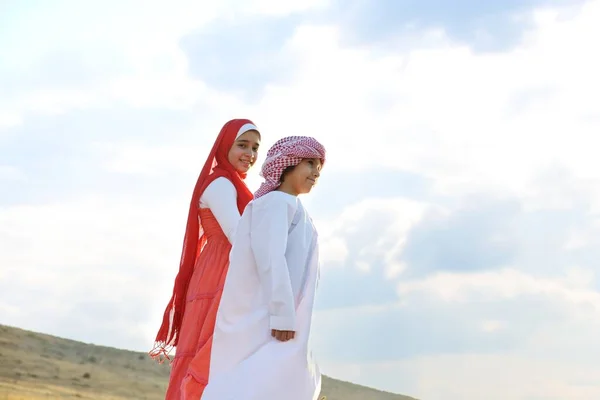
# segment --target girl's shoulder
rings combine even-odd
[[[211,181],[204,190],[201,196],[200,201],[200,205],[205,204],[204,205],[221,201],[226,198],[237,198],[237,193],[236,189],[234,185],[228,178],[224,177],[218,177]]]
[[[211,187],[228,188],[232,188],[236,189],[233,183],[228,177],[224,176],[220,176],[218,177],[213,179],[209,184],[207,187]]]
[[[205,187],[204,193],[214,193],[220,195],[225,195],[236,194],[236,189],[233,183],[229,178],[222,176],[215,178]]]

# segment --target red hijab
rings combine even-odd
[[[199,207],[200,199],[204,191],[211,182],[220,177],[225,177],[231,181],[236,188],[238,209],[241,214],[253,197],[252,193],[244,182],[246,174],[238,172],[228,160],[228,154],[236,139],[243,131],[256,130],[253,122],[247,119],[234,119],[227,122],[222,128],[207,159],[196,183],[190,205],[179,270],[176,278],[172,297],[168,304],[163,317],[163,321],[155,340],[155,347],[149,354],[154,358],[159,358],[161,354],[168,358],[168,350],[176,346],[178,342],[178,336],[181,326],[185,308],[188,285],[192,275],[197,255],[201,252],[206,240],[199,218]]]

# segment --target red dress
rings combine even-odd
[[[231,248],[231,244],[210,209],[200,208],[199,213],[203,229],[207,239],[206,244],[196,261],[193,274],[188,288],[186,305],[175,357],[173,361],[169,384],[165,400],[199,400],[208,379],[212,341],[217,311],[222,292],[229,263],[229,255]]]

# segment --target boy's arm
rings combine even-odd
[[[287,262],[285,256],[287,246],[288,230],[296,210],[296,204],[281,196],[274,195],[259,204],[254,203],[252,210],[251,245],[257,265],[262,286],[269,296],[270,328],[273,330],[290,331],[295,331],[295,304]]]

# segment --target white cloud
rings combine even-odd
[[[45,285],[49,282],[58,285],[70,285],[74,280],[89,281],[90,276],[95,276],[94,282],[102,278],[103,274],[116,274],[109,279],[114,279],[125,273],[156,275],[170,275],[179,257],[177,253],[182,237],[180,221],[184,221],[184,210],[174,204],[172,200],[156,199],[147,199],[142,204],[136,199],[117,196],[111,197],[81,197],[55,204],[10,206],[0,209],[0,251],[3,255],[3,268],[13,277],[18,277],[29,285]]]
[[[507,324],[503,321],[495,320],[486,320],[482,321],[481,326],[482,331],[491,333],[505,328]]]
[[[4,111],[0,111],[0,129],[5,128],[16,126],[21,124],[22,122],[21,116],[15,113],[10,113],[6,111],[2,110]]]
[[[339,299],[364,303],[318,311],[315,339],[326,373],[427,399],[588,399],[600,397],[597,366],[600,302],[597,275],[592,267],[600,224],[594,213],[600,210],[600,165],[594,133],[600,131],[599,62],[594,53],[600,2],[591,0],[578,12],[539,10],[534,25],[515,49],[500,53],[476,53],[452,40],[441,30],[416,34],[398,54],[365,47],[345,47],[339,27],[304,20],[278,52],[297,61],[289,82],[268,84],[264,96],[255,104],[190,77],[180,39],[213,21],[286,16],[308,10],[322,10],[329,2],[193,2],[185,0],[165,8],[164,3],[105,3],[99,8],[72,2],[23,13],[19,24],[12,24],[14,43],[0,42],[10,55],[0,67],[3,76],[9,76],[12,90],[0,93],[1,140],[14,140],[15,126],[28,127],[32,116],[44,114],[68,124],[73,111],[140,112],[140,119],[161,110],[178,110],[189,122],[163,120],[165,128],[149,137],[117,123],[105,139],[74,131],[87,145],[77,156],[93,155],[100,170],[97,188],[74,188],[55,202],[38,201],[0,206],[0,287],[4,289],[0,304],[4,322],[105,344],[148,350],[176,275],[190,192],[205,156],[224,120],[239,116],[253,118],[263,133],[262,163],[267,148],[281,136],[295,134],[314,135],[328,147],[328,163],[316,191],[303,199],[315,217],[322,239],[323,277],[336,277],[335,282],[321,282],[321,289],[335,285]],[[467,193],[492,198],[514,198],[521,206],[509,233],[522,250],[513,260],[492,270],[453,272],[426,271],[410,278],[403,274],[412,267],[401,257],[411,231],[433,212],[442,217],[436,228],[442,230]],[[156,185],[149,191],[100,192],[108,180],[123,176]],[[433,185],[414,195],[399,179],[381,173],[390,170],[409,172]],[[0,181],[12,183],[30,174],[27,160],[17,166],[2,160]],[[75,66],[34,79],[60,49],[59,66]],[[48,146],[29,141],[41,166]],[[253,190],[259,185],[258,166],[247,180]],[[508,234],[491,226],[487,241]],[[189,183],[162,187],[165,177]],[[321,212],[335,199],[340,208]],[[356,177],[340,185],[341,173]],[[89,328],[81,327],[77,319],[89,318]],[[378,183],[362,193],[365,180]],[[495,222],[494,215],[482,214],[478,218]],[[393,298],[375,296],[389,289]],[[329,197],[328,186],[335,187],[335,198]],[[36,201],[42,188],[31,191]],[[423,251],[436,252],[434,243]],[[399,357],[385,361],[394,351]]]
[[[596,177],[599,169],[594,135],[599,123],[584,116],[599,114],[595,74],[599,62],[586,49],[592,48],[598,26],[591,22],[600,11],[596,1],[584,7],[583,12],[572,18],[559,18],[560,14],[546,12],[547,17],[527,35],[527,41],[507,53],[476,54],[463,45],[455,45],[445,38],[439,39],[438,46],[425,49],[414,48],[399,54],[372,53],[368,48],[340,48],[339,31],[332,26],[305,26],[298,29],[287,47],[302,55],[302,67],[294,84],[270,88],[260,107],[270,113],[270,121],[276,131],[284,131],[292,120],[297,131],[310,132],[330,144],[332,164],[342,165],[346,168],[360,168],[371,164],[395,166],[416,171],[432,177],[440,190],[446,193],[489,189],[523,191],[539,170],[553,163],[565,165],[579,177]],[[297,109],[312,118],[298,118]]]
[[[598,372],[597,358],[600,354],[595,338],[600,332],[600,311],[597,307],[598,295],[587,288],[576,288],[579,284],[568,280],[545,282],[512,275],[490,277],[484,284],[471,287],[473,276],[454,276],[455,281],[461,280],[464,284],[448,297],[442,290],[448,286],[448,280],[427,286],[412,286],[412,293],[402,293],[403,301],[395,304],[317,311],[315,327],[317,334],[314,344],[325,372],[335,377],[355,381],[423,399],[457,400],[502,399],[591,399],[600,394],[596,376]],[[355,348],[352,352],[337,352],[343,348]],[[509,288],[510,279],[514,280],[515,288]],[[506,296],[511,296],[513,300],[502,300]],[[363,333],[356,332],[362,326]]]
[[[305,11],[319,9],[323,9],[331,2],[328,0],[314,0],[299,2],[291,0],[285,0],[281,1],[273,0],[257,0],[250,2],[242,0],[238,0],[232,7],[235,13],[264,16],[265,15],[283,17],[295,13]]]
[[[389,269],[388,273],[392,275],[399,266],[393,262],[394,257],[401,252],[406,234],[412,226],[419,221],[427,207],[425,204],[401,198],[387,199],[368,199],[345,208],[331,220],[315,220],[321,239],[322,263],[336,265],[352,262],[350,256],[367,259],[380,258],[384,260]],[[364,261],[356,260],[356,266],[365,271],[370,270],[369,264]],[[318,207],[314,197],[311,206]],[[357,251],[359,249],[358,253],[351,254],[349,250]]]
[[[478,400],[482,399],[497,400],[529,400],[534,399],[553,400],[557,399],[588,400],[600,397],[600,390],[597,385],[597,377],[600,371],[597,365],[584,366],[576,363],[558,361],[542,357],[537,359],[515,354],[463,354],[461,355],[436,355],[415,357],[398,362],[354,364],[332,364],[324,366],[325,371],[339,371],[338,376],[350,380],[368,380],[388,390],[410,395],[420,399],[435,400]]]
[[[331,262],[335,265],[343,265],[342,263],[345,261],[348,255],[348,251],[347,247],[345,243],[342,238],[336,237],[328,237],[320,240],[320,248],[322,249],[320,252],[320,260],[326,265]]]
[[[170,294],[177,269],[187,211],[184,206],[187,200],[174,204],[172,200],[127,198],[122,196],[106,197],[93,196],[78,198],[55,204],[20,206],[0,208],[0,253],[2,257],[2,272],[0,280],[3,295],[0,300],[1,307],[7,311],[2,322],[9,324],[97,343],[130,348],[143,351],[148,349],[153,338],[152,334]],[[133,327],[151,325],[151,329],[130,334],[124,334]],[[82,325],[80,318],[92,318],[76,331],[72,329]],[[114,330],[114,334],[106,335],[109,330]]]
[[[594,289],[593,270],[572,270],[563,278],[542,278],[533,276],[515,269],[506,268],[500,271],[476,273],[440,273],[429,276],[422,280],[401,282],[398,288],[400,295],[405,296],[417,291],[423,291],[434,297],[438,297],[446,301],[470,302],[475,297],[481,299],[513,298],[524,294],[541,295],[551,298],[559,298],[565,301],[591,306],[600,313],[600,293]]]
[[[0,68],[13,85],[23,83],[23,87],[17,86],[17,93],[7,99],[0,95],[0,128],[13,126],[21,122],[25,113],[40,113],[61,114],[77,108],[105,107],[122,102],[133,107],[192,108],[203,98],[209,98],[212,103],[218,103],[220,98],[227,99],[229,108],[237,101],[231,97],[208,90],[203,83],[189,78],[186,57],[180,46],[182,36],[195,31],[219,18],[235,15],[240,18],[269,14],[281,16],[326,5],[322,0],[301,3],[285,2],[253,1],[199,2],[180,0],[171,4],[166,10],[164,3],[128,1],[103,3],[102,8],[65,0],[51,7],[43,6],[29,8],[17,5],[11,26],[11,38],[18,38],[13,41],[0,40],[0,44],[12,54]],[[27,80],[39,80],[37,76],[46,74],[44,62],[55,55],[68,54],[68,58],[60,61],[49,80],[31,88]],[[77,75],[84,75],[84,86],[77,89],[53,88],[53,80],[70,81],[73,67]],[[45,32],[33,36],[31,32]],[[119,9],[118,13],[113,12],[115,6]]]
[[[5,165],[0,165],[0,180],[19,180],[23,178],[23,175],[21,171],[17,168],[13,166]]]
[[[199,155],[207,154],[211,149],[207,146],[201,148],[179,145],[149,145],[144,142],[129,142],[123,141],[118,143],[113,142],[103,143],[96,143],[97,150],[102,153],[105,160],[104,168],[109,171],[126,174],[155,176],[160,175],[168,176],[174,173],[192,173],[202,166]]]

